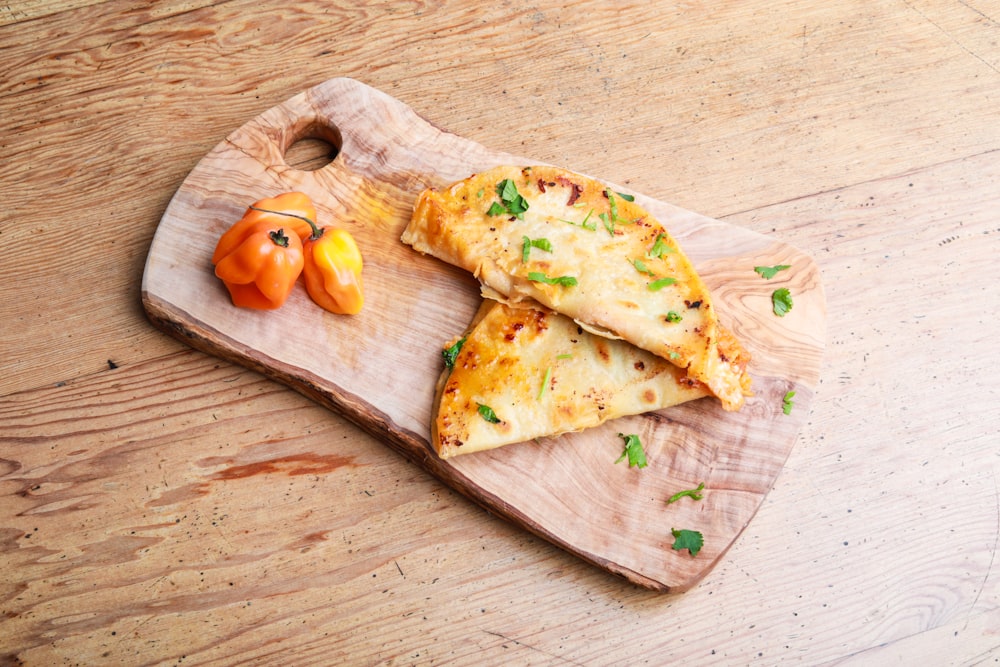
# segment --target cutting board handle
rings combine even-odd
[[[320,171],[327,168],[343,150],[344,138],[338,126],[302,93],[270,110],[240,128],[229,136],[228,140],[265,164],[283,171],[289,170]],[[314,168],[301,169],[288,163],[287,155],[296,143],[305,140],[317,140],[326,144],[330,147],[323,164]],[[309,161],[319,162],[319,151],[310,151]]]

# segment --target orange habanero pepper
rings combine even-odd
[[[279,197],[263,200],[252,205],[242,219],[235,224],[220,238],[212,257],[216,275],[224,282],[235,306],[259,309],[276,309],[284,303],[303,269],[304,260],[302,242],[299,235],[303,225],[310,229],[311,219],[299,213],[309,213],[312,205],[302,193],[289,193],[304,198],[309,207],[302,206],[301,199],[297,199],[294,206],[282,205]],[[261,204],[282,206],[281,210],[264,208]]]
[[[338,314],[357,314],[362,308],[364,301],[361,275],[362,267],[362,256],[351,234],[344,229],[313,226],[313,232],[304,242],[305,263],[303,272],[306,289],[312,300],[327,311]]]
[[[249,206],[239,224],[251,225],[262,220],[270,220],[279,221],[286,230],[291,229],[303,243],[311,234],[313,230],[312,221],[316,220],[317,214],[314,206],[309,196],[301,192],[287,192],[277,196],[260,200]]]

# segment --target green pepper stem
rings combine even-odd
[[[284,234],[283,228],[279,228],[278,230],[269,232],[269,237],[274,244],[280,247],[287,248],[289,244],[289,240],[288,236]]]
[[[260,212],[268,213],[290,217],[305,221],[309,224],[312,231],[310,238],[315,241],[322,237],[324,229],[318,227],[314,221],[307,217],[296,214],[283,211],[278,211],[256,207],[250,204],[249,209]]]

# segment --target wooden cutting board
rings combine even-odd
[[[807,255],[780,241],[633,193],[678,239],[713,292],[720,318],[751,351],[755,394],[739,413],[725,413],[714,399],[703,399],[663,411],[622,419],[583,432],[440,461],[428,443],[435,383],[442,370],[441,346],[466,328],[481,300],[477,283],[469,274],[417,253],[399,241],[417,194],[425,188],[442,186],[499,163],[533,165],[532,159],[495,151],[431,125],[400,101],[351,79],[336,78],[305,91],[240,127],[202,159],[178,189],[158,226],[147,259],[142,288],[143,304],[152,323],[196,348],[262,372],[346,416],[480,505],[595,565],[645,587],[666,591],[685,591],[708,572],[746,527],[782,468],[806,416],[817,383],[825,335],[825,304],[818,268]],[[313,305],[300,284],[280,311],[257,312],[233,307],[209,260],[219,237],[255,200],[293,190],[305,191],[315,202],[320,222],[350,229],[364,255],[365,308],[356,317],[332,315]],[[332,162],[313,170],[292,169],[285,160],[291,145],[315,137],[340,148]],[[650,464],[643,470],[616,463],[623,445],[618,433],[639,434]],[[701,531],[705,544],[698,555],[673,548],[672,528]],[[786,286],[794,298],[793,310],[782,319],[772,313],[771,293]],[[666,504],[671,494],[705,483],[703,498]],[[793,267],[766,281],[754,272],[753,266],[779,264]],[[786,391],[795,391],[794,408],[787,416],[781,408]]]

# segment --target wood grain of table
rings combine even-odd
[[[1000,662],[1000,436],[997,314],[1000,310],[1000,4],[994,1],[646,3],[296,2],[43,2],[27,0],[0,5],[0,151],[0,277],[6,287],[0,307],[0,663],[19,664],[886,664],[981,665]],[[796,446],[761,509],[715,570],[686,594],[666,595],[634,587],[483,511],[344,419],[260,375],[191,349],[153,329],[140,308],[139,288],[149,243],[171,196],[197,161],[233,129],[300,91],[335,76],[354,77],[401,100],[437,126],[490,147],[573,168],[697,212],[779,238],[809,253],[820,266],[827,300],[828,338],[820,384]]]

